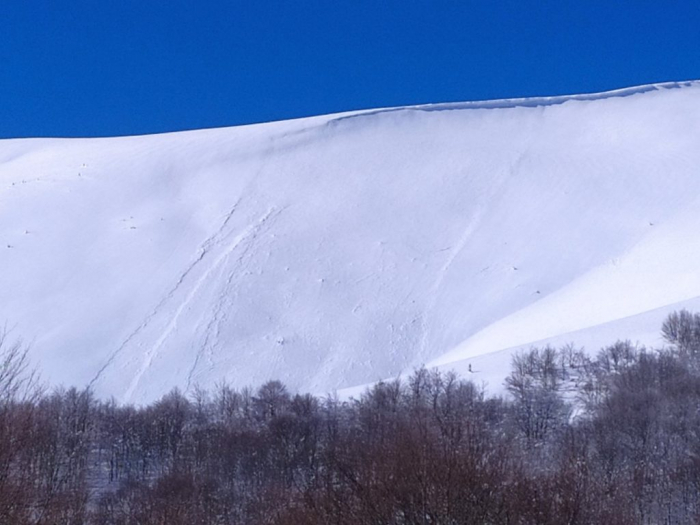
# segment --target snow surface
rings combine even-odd
[[[279,378],[293,388],[322,394],[406,373],[423,363],[468,374],[497,391],[508,371],[512,351],[535,344],[574,342],[592,352],[619,338],[659,345],[659,325],[677,307],[700,310],[700,82],[645,86],[601,94],[383,109],[248,126],[148,136],[99,139],[29,139],[0,141],[0,320],[26,341],[45,378],[53,384],[92,385],[99,395],[114,395],[119,401],[148,402],[171,389],[213,384],[224,379],[239,387]]]

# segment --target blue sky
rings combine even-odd
[[[243,124],[364,108],[423,103],[590,92],[661,81],[700,78],[700,3],[695,1],[599,0],[462,0],[324,0],[3,0],[0,4],[0,137],[57,136],[102,136],[138,134]]]

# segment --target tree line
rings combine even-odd
[[[31,373],[25,349],[0,337],[0,524],[272,524],[385,525],[421,524],[664,524],[697,523],[700,518],[700,316],[684,311],[671,314],[661,327],[667,346],[653,351],[620,341],[592,356],[573,346],[536,348],[514,355],[505,398],[488,397],[475,384],[452,374],[419,368],[407,379],[379,383],[352,401],[290,393],[281,382],[271,381],[254,390],[221,384],[184,395],[176,389],[149,406],[137,407],[96,399],[89,390],[42,391]]]

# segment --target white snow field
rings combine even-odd
[[[593,352],[619,338],[660,345],[659,326],[668,312],[680,308],[700,310],[700,81],[646,86],[601,94],[410,107],[357,112],[249,126],[136,137],[93,139],[0,140],[0,321],[31,346],[31,355],[49,384],[92,385],[97,394],[126,402],[149,402],[174,387],[212,386],[223,379],[238,387],[278,378],[295,390],[325,393],[407,373],[422,364],[460,371],[498,391],[508,370],[512,351],[535,344],[575,342]]]

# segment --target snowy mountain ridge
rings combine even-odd
[[[16,139],[0,141],[0,320],[31,344],[32,355],[50,382],[93,386],[98,394],[136,402],[150,401],[174,386],[210,385],[224,379],[240,386],[278,377],[294,389],[323,393],[405,373],[423,363],[465,373],[471,363],[475,378],[498,391],[514,349],[535,344],[576,342],[592,351],[620,337],[657,345],[660,321],[674,308],[700,308],[700,175],[700,81],[651,85],[600,94],[389,108],[255,125],[148,136],[92,139]]]

